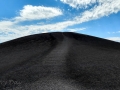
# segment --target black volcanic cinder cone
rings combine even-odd
[[[10,89],[17,90],[120,90],[120,43],[103,39],[91,36],[81,34],[66,32],[56,32],[52,33],[49,33],[32,35],[20,38],[3,43],[0,44],[0,90],[12,90]]]

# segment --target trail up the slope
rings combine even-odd
[[[59,41],[57,46],[43,59],[43,65],[50,67],[49,70],[50,68],[51,73],[51,77],[54,77],[61,76],[61,74],[65,73],[66,69],[65,65],[66,63],[66,58],[70,47],[72,42],[68,37],[64,36],[64,34],[61,35],[63,35],[63,39],[62,42]]]

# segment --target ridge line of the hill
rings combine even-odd
[[[56,33],[56,38],[58,38],[58,40],[62,40],[62,38],[60,37],[65,36],[69,38],[72,38],[79,41],[83,42],[90,45],[103,46],[101,47],[109,48],[120,49],[120,43],[118,42],[113,41],[104,39],[102,38],[97,37],[83,34],[72,32],[51,32],[49,33],[45,33],[32,35],[19,38],[6,42],[2,43],[0,43],[0,48],[2,48],[12,46],[18,45],[24,43],[29,42],[29,40],[36,40],[34,41],[40,40],[49,39],[50,34],[55,35]]]

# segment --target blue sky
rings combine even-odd
[[[81,33],[90,35],[107,39],[113,40],[119,42],[120,42],[120,0],[0,0],[0,43],[8,41],[17,38],[33,34],[51,32],[64,32],[64,31]]]

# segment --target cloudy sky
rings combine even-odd
[[[62,32],[74,32],[91,35],[94,36],[112,40],[119,42],[120,42],[120,0],[0,0],[0,43],[17,38],[33,34],[51,32],[57,32],[55,31]]]

